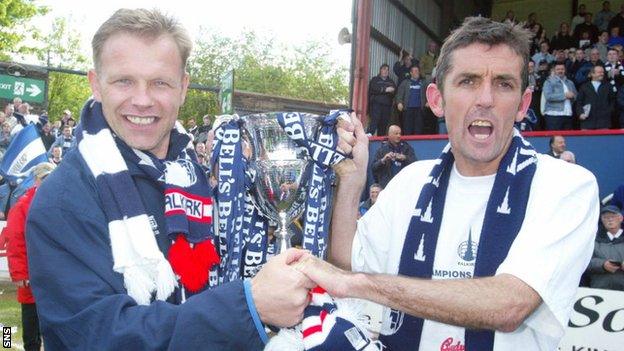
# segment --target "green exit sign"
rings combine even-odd
[[[11,99],[18,97],[24,101],[38,103],[43,103],[45,99],[46,85],[46,81],[44,80],[25,78],[2,74],[0,74],[0,98]]]

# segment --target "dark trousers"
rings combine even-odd
[[[546,130],[572,130],[573,125],[572,116],[554,116],[546,114],[545,117],[546,126]]]
[[[42,342],[39,329],[39,324],[38,315],[36,309],[36,304],[21,304],[22,319],[23,339],[24,347],[25,351],[39,351],[41,348]]]
[[[415,108],[407,108],[404,113],[404,126],[403,135],[420,135],[424,134],[424,110],[420,107]]]
[[[378,136],[383,136],[387,135],[388,122],[389,122],[392,110],[392,105],[385,105],[376,103],[372,103],[370,107],[370,119],[368,128],[367,132],[374,136],[376,132]]]

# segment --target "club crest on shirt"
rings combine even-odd
[[[451,336],[443,341],[440,347],[440,351],[465,351],[465,345],[462,345],[461,340],[459,340],[455,343],[454,339]]]
[[[478,246],[478,243],[472,240],[471,229],[469,232],[468,239],[460,244],[457,251],[459,258],[465,262],[474,262],[476,258]]]

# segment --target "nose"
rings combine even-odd
[[[142,82],[143,83],[136,84],[133,92],[132,101],[133,106],[140,108],[150,108],[153,104],[153,100],[150,89],[149,84]]]
[[[476,105],[483,108],[487,108],[492,107],[494,99],[493,94],[492,83],[486,80],[481,86],[478,92],[477,100]]]

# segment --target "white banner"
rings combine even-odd
[[[599,289],[579,288],[566,333],[559,346],[559,350],[564,351],[624,351],[624,292]]]

